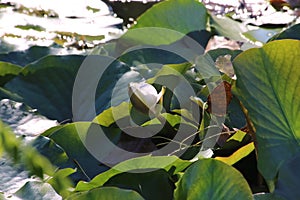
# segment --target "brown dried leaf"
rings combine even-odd
[[[211,93],[208,97],[208,101],[207,99],[208,104],[208,108],[207,110],[208,112],[217,116],[222,116],[226,115],[227,108],[232,98],[231,88],[231,84],[225,81],[224,81],[218,85]]]

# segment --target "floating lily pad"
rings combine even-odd
[[[72,99],[72,90],[75,77],[79,67],[85,57],[81,56],[67,56],[63,57],[57,56],[49,56],[24,68],[18,76],[5,85],[6,88],[22,97],[25,103],[33,108],[36,108],[42,114],[52,119],[56,119],[60,121],[72,119],[71,105]]]
[[[113,168],[97,176],[89,182],[82,182],[84,181],[79,182],[75,189],[78,191],[83,191],[91,189],[102,186],[106,182],[112,177],[118,174],[125,172],[137,172],[137,173],[145,171],[145,172],[159,169],[163,169],[167,171],[173,169],[173,173],[177,173],[183,170],[191,164],[191,162],[182,160],[175,156],[143,156],[145,157],[136,158],[128,160],[118,164]]]

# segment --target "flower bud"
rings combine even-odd
[[[129,91],[128,91],[130,98],[130,100],[134,108],[145,114],[152,114],[157,115],[159,111],[157,105],[157,104],[161,99],[165,91],[165,87],[164,86],[159,94],[158,94],[155,88],[150,84],[143,82],[137,83],[131,82],[133,83],[129,83]]]

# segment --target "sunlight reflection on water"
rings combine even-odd
[[[32,45],[40,45],[47,46],[51,45],[58,32],[62,32],[75,33],[80,35],[97,36],[103,35],[106,38],[100,42],[104,42],[119,36],[122,32],[117,26],[122,24],[123,20],[119,18],[114,17],[108,6],[104,3],[98,0],[45,0],[41,1],[37,0],[6,0],[0,2],[3,4],[10,2],[10,6],[0,9],[0,37],[5,39],[5,41],[18,45],[18,50],[23,50]],[[27,13],[36,11],[50,11],[58,15],[57,18],[45,16],[33,16]],[[32,29],[26,30],[15,26],[28,26],[29,24],[42,29],[42,31]],[[20,14],[21,7],[23,9]]]

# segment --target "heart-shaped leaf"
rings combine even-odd
[[[247,182],[242,175],[242,174],[232,167],[219,161],[212,159],[201,159],[195,163],[188,168],[180,180],[175,191],[175,200],[188,199],[192,200],[196,200],[200,199],[202,200],[219,199],[234,200],[238,199],[249,200],[253,199],[251,191],[249,186]]]
[[[258,167],[263,176],[268,180],[274,180],[282,164],[287,160],[300,152],[300,95],[298,94],[300,90],[300,59],[300,41],[296,40],[281,40],[271,42],[259,49],[252,49],[242,53],[234,60],[234,67],[237,77],[236,85],[237,89],[236,93],[249,112],[249,116],[253,123],[256,130],[256,136],[258,147]]]

